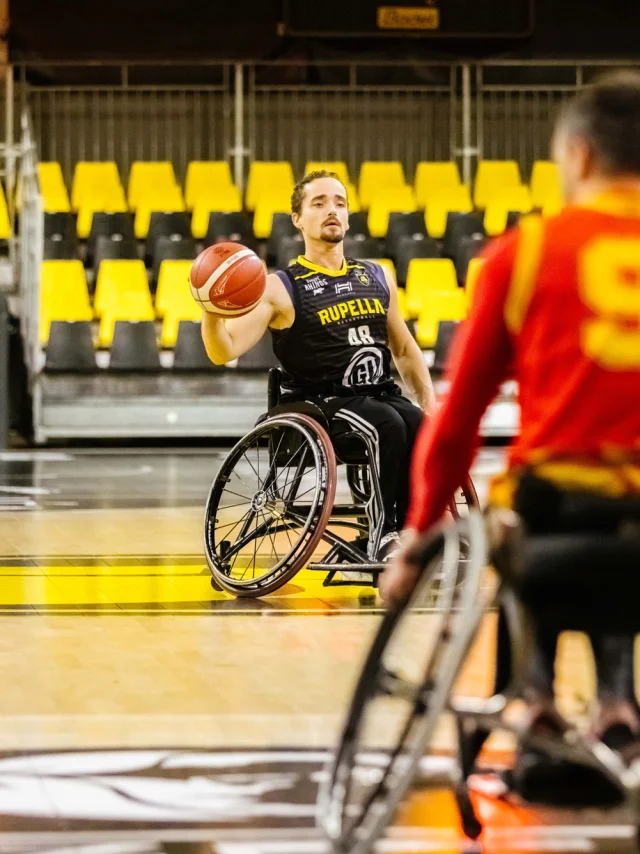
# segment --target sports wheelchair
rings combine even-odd
[[[383,507],[373,442],[364,432],[354,431],[341,438],[340,447],[335,449],[329,437],[329,424],[322,410],[311,402],[281,402],[281,369],[271,368],[268,379],[268,412],[259,419],[255,427],[234,447],[223,462],[212,485],[205,509],[205,552],[214,588],[242,597],[260,597],[283,587],[302,567],[326,573],[323,585],[363,584],[363,572],[374,586],[384,565],[375,561],[383,530]],[[475,489],[470,479],[451,502],[450,512],[456,519],[479,504]],[[337,503],[338,465],[345,464],[350,500]]]
[[[496,730],[511,732],[520,748],[531,749],[550,762],[553,781],[559,765],[570,763],[571,772],[598,778],[600,800],[584,802],[584,792],[575,798],[569,785],[549,798],[520,783],[513,772],[503,775],[509,789],[525,800],[567,807],[632,805],[638,815],[640,779],[608,746],[581,733],[548,703],[544,713],[556,725],[546,734],[509,721],[503,714],[511,700],[534,696],[533,647],[536,629],[640,633],[640,500],[629,500],[616,535],[581,526],[580,531],[540,536],[525,535],[520,517],[510,511],[490,511],[486,522],[476,510],[439,530],[422,543],[420,561],[425,570],[409,600],[387,611],[363,666],[339,741],[319,792],[317,819],[338,854],[369,854],[386,829],[411,786],[453,788],[465,835],[476,841],[484,830],[471,800],[468,781],[485,740]],[[504,610],[511,641],[511,683],[504,693],[487,699],[464,698],[455,689],[486,615],[499,604]],[[455,723],[456,756],[450,761],[435,753],[436,729],[447,714]],[[612,512],[612,499],[586,499],[592,522]],[[460,584],[462,551],[468,556],[464,566],[464,584]],[[489,553],[493,567],[486,566]]]

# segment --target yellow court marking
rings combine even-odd
[[[202,603],[203,608],[209,603],[233,600],[232,596],[212,589],[209,572],[203,562],[191,564],[101,566],[97,565],[5,566],[0,568],[0,607],[30,606],[46,608],[60,606],[122,606]],[[349,602],[365,591],[373,595],[372,588],[360,585],[336,587],[323,587],[325,574],[303,570],[283,588],[265,599],[269,601],[292,602],[294,609],[296,601],[308,603],[312,600],[327,603]]]

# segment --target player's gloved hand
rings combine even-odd
[[[410,596],[421,574],[421,570],[414,560],[415,545],[422,538],[415,530],[407,529],[401,533],[402,544],[379,578],[379,592],[388,607],[401,603]]]

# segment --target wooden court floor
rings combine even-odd
[[[5,851],[90,851],[96,854],[139,851],[299,854],[328,850],[314,828],[315,794],[328,749],[334,744],[358,668],[383,611],[375,590],[369,587],[323,588],[322,577],[304,570],[281,591],[263,600],[238,600],[213,590],[202,552],[202,513],[207,491],[222,456],[216,451],[109,450],[0,453],[0,771],[0,854]],[[538,813],[479,796],[478,809],[486,820],[485,852],[635,851],[634,832],[627,816]],[[381,851],[466,851],[449,792],[415,792]],[[593,671],[583,638],[570,634],[563,639],[558,665],[558,693],[562,709],[573,716],[584,716],[593,695]],[[490,688],[494,620],[488,617],[462,681],[461,691],[482,695]],[[473,476],[482,491],[489,475],[500,468],[502,452],[492,449],[482,453]],[[444,720],[437,741],[445,756],[452,733]],[[417,636],[428,635],[430,616],[418,615]],[[495,747],[501,753],[510,743],[498,741]]]

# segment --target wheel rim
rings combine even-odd
[[[231,592],[259,590],[275,581],[284,582],[283,578],[307,559],[322,533],[317,527],[326,525],[335,492],[335,462],[329,440],[318,425],[302,416],[267,419],[234,447],[223,463],[212,487],[205,515],[205,550],[211,571],[222,586]]]

